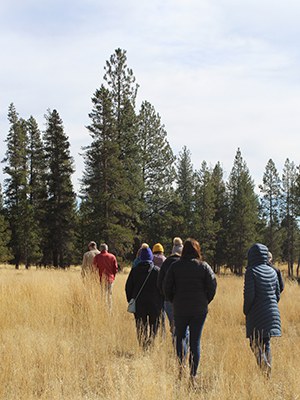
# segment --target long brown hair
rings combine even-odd
[[[189,238],[185,240],[183,248],[181,257],[183,258],[192,259],[196,258],[197,259],[202,260],[201,253],[200,245],[199,242],[192,238]]]

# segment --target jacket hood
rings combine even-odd
[[[256,265],[267,264],[268,258],[268,249],[265,245],[258,243],[256,243],[249,249],[248,254],[248,263],[247,267],[251,267]]]

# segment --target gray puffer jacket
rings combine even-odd
[[[245,275],[244,290],[244,303],[243,310],[246,317],[246,334],[247,338],[253,335],[254,331],[262,337],[273,336],[281,336],[281,323],[278,302],[280,298],[280,291],[279,284],[276,272],[272,267],[267,264],[268,256],[268,248],[262,244],[256,243],[248,250],[248,264]]]

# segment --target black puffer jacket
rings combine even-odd
[[[267,264],[268,254],[268,248],[262,244],[257,243],[249,249],[248,256],[248,264],[245,275],[244,290],[244,303],[243,310],[246,317],[246,336],[249,338],[256,330],[262,337],[269,336],[281,336],[281,323],[278,302],[280,298],[280,289],[276,271],[272,267]]]
[[[132,298],[136,298],[137,295],[144,282],[147,277],[149,271],[151,270],[149,277],[145,285],[136,301],[136,315],[149,315],[158,316],[161,312],[163,304],[163,298],[158,289],[157,284],[158,268],[148,262],[140,262],[136,267],[131,269],[130,273],[127,279],[125,289],[128,303]]]
[[[194,316],[207,311],[208,305],[215,295],[217,284],[215,275],[210,266],[205,262],[201,262],[196,259],[186,259],[181,257],[179,261],[173,263],[170,267],[165,278],[163,287],[166,298],[173,303],[174,311],[174,315],[183,316]]]
[[[163,263],[159,271],[158,276],[157,282],[157,286],[161,294],[164,295],[163,288],[164,281],[169,268],[172,264],[180,259],[180,256],[177,254],[173,254],[166,258],[166,259]]]

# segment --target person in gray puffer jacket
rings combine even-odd
[[[280,289],[278,279],[276,272],[268,263],[268,249],[264,244],[256,243],[248,250],[248,263],[245,275],[244,288],[244,301],[243,310],[246,317],[246,335],[250,340],[251,348],[255,355],[258,365],[269,375],[271,371],[271,358],[270,339],[274,336],[281,336],[281,323],[278,305],[280,297]]]

